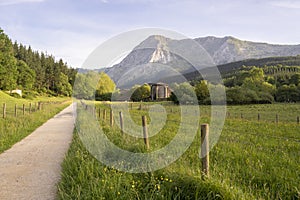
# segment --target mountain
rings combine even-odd
[[[214,37],[212,36],[197,38],[193,40],[186,39],[180,40],[175,40],[159,35],[154,35],[149,37],[137,46],[119,63],[110,68],[105,70],[112,79],[121,87],[129,87],[135,84],[142,84],[146,82],[153,82],[164,81],[166,77],[175,77],[179,78],[178,82],[184,81],[184,77],[180,74],[192,73],[196,69],[198,70],[213,66],[220,65],[226,66],[226,64],[238,61],[250,59],[256,59],[281,56],[293,56],[300,55],[300,45],[276,45],[272,44],[243,41],[230,36],[222,38]]]
[[[260,43],[247,41],[243,41],[230,36],[222,38],[219,38],[210,36],[208,37],[198,38],[194,39],[210,54],[217,66],[218,65],[225,64],[237,61],[256,58],[256,59],[261,58],[281,56],[295,56],[300,54],[300,45],[277,45],[265,43]]]

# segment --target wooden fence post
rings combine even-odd
[[[240,116],[241,118],[242,120],[243,118],[243,114],[242,112]]]
[[[29,106],[29,113],[31,113],[32,107],[32,103],[30,103]]]
[[[144,142],[146,146],[147,149],[151,148],[150,147],[148,135],[147,123],[147,119],[146,116],[142,116],[142,122],[143,130]]]
[[[142,105],[140,103],[138,110],[142,110]]]
[[[300,119],[298,115],[297,118],[297,124],[300,124]]]
[[[7,117],[6,116],[6,105],[7,104],[3,103],[3,118]]]
[[[98,117],[100,120],[101,114],[101,109],[99,107],[98,113]]]
[[[15,104],[15,109],[14,116],[17,117],[17,104]]]
[[[259,112],[257,117],[258,121],[260,121],[260,114]]]
[[[202,124],[201,127],[201,149],[202,167],[202,178],[209,177],[209,125],[207,124]]]
[[[114,123],[113,112],[112,108],[110,111],[110,127],[113,127]]]
[[[119,112],[120,121],[120,125],[122,136],[124,134],[123,121],[123,116],[122,112]]]
[[[23,115],[25,115],[25,104],[23,104]]]
[[[41,104],[42,103],[38,102],[38,106],[37,110],[38,110],[42,109],[40,108]]]

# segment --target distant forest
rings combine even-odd
[[[72,93],[72,86],[74,82],[77,70],[69,67],[62,59],[56,60],[52,55],[48,55],[42,52],[35,51],[29,46],[27,47],[16,42],[12,43],[9,37],[0,28],[0,90],[9,91],[17,89],[21,89],[23,91],[24,97],[33,97],[37,95],[66,96],[70,96]]]

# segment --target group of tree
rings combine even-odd
[[[285,102],[300,102],[300,66],[289,66],[277,65],[275,66],[270,66],[258,67],[252,66],[246,67],[244,66],[237,70],[226,75],[223,80],[225,85],[210,83],[204,80],[196,80],[179,84],[175,84],[172,86],[173,92],[170,99],[176,103],[193,103],[195,93],[199,104],[211,104],[212,100],[209,92],[215,90],[217,94],[219,89],[220,90],[226,91],[226,102],[229,104],[255,104],[262,103]],[[214,103],[221,103],[222,99],[216,95],[213,98]]]
[[[148,84],[138,85],[134,85],[131,89],[127,90],[122,90],[122,92],[117,88],[114,82],[108,75],[103,72],[91,71],[85,71],[87,72],[77,74],[76,79],[73,90],[73,96],[80,99],[87,99],[91,100],[94,99],[100,101],[120,100],[143,101],[150,101],[150,87]]]
[[[281,102],[300,102],[300,74],[297,67],[291,67],[287,66],[287,71],[281,65],[279,69],[274,69],[274,67],[269,67],[261,68],[252,66],[250,67],[244,67],[224,79],[224,85],[211,83],[205,80],[195,81],[192,84],[188,82],[171,84],[172,93],[169,100],[182,104],[211,104],[212,100],[215,103],[222,103],[224,99],[222,96],[215,95],[213,100],[211,99],[210,92],[215,90],[215,94],[219,94],[221,90],[226,91],[226,100],[228,104],[251,104]],[[116,97],[112,100],[118,100],[118,97],[123,96],[128,97],[124,100],[141,101],[151,101],[151,89],[148,84],[138,85],[134,85],[130,90],[124,90],[120,93],[113,81],[104,73],[91,72],[83,74],[78,74],[77,77],[78,84],[76,84],[79,88],[77,96],[84,98],[91,98],[95,97],[96,100],[111,100],[111,96]],[[270,68],[277,72],[275,76],[273,73],[266,73]]]
[[[256,59],[250,59],[239,61],[234,62],[221,65],[217,66],[221,74],[233,72],[240,70],[241,66],[254,66],[262,68],[263,67],[267,66],[271,66],[271,68],[277,68],[274,70],[278,70],[280,67],[277,66],[300,66],[300,55],[296,56],[292,56],[276,57],[271,57]]]
[[[150,85],[149,85],[145,83],[146,84],[144,84],[140,86],[141,85],[136,85],[131,88],[130,92],[131,96],[130,99],[133,101],[149,101],[151,96],[151,89]]]
[[[12,43],[8,36],[0,28],[0,90],[9,91],[16,89],[21,89],[26,94],[30,95],[39,93],[41,94],[70,96],[72,93],[72,86],[74,82],[77,71],[75,69],[71,68],[61,59],[56,61],[54,57],[46,54],[42,52],[34,51],[32,49],[16,42]]]
[[[254,66],[247,67],[243,67],[230,76],[224,79],[224,84],[227,88],[227,102],[234,104],[261,103],[271,103],[275,101],[280,102],[296,102],[300,101],[300,67],[296,66],[286,66],[278,65],[276,66],[267,66],[259,68]]]
[[[73,96],[80,99],[86,99],[93,100],[91,99],[106,101],[111,100],[111,98],[112,94],[116,91],[116,87],[115,84],[108,75],[103,72],[89,71],[85,73],[78,73],[76,76],[76,80],[74,84],[73,92]]]

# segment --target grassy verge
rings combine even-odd
[[[16,99],[5,94],[1,92],[0,95],[1,108],[0,123],[0,153],[10,148],[14,144],[22,139],[28,135],[41,125],[60,111],[66,107],[71,103],[70,99],[64,98],[54,98],[48,99],[42,98],[43,105],[42,110],[37,110],[37,102],[41,102],[41,99],[36,99],[32,101],[28,101],[23,99]],[[4,102],[6,105],[6,116],[7,117],[3,118],[2,114],[2,106]],[[16,103],[18,105],[17,110],[17,116],[14,115]],[[32,109],[30,114],[29,112],[29,106],[30,102],[32,104]],[[23,110],[22,105],[26,105],[25,112],[23,116]]]
[[[148,173],[132,174],[119,171],[113,168],[106,167],[89,154],[81,142],[77,134],[75,134],[70,148],[63,165],[63,172],[62,179],[58,187],[60,199],[144,199],[193,199],[196,197],[205,197],[205,199],[216,199],[215,197],[219,197],[218,199],[231,199],[232,195],[219,183],[213,180],[203,181],[198,176],[190,176],[187,174],[168,173],[163,170],[152,173]]]
[[[300,170],[299,166],[300,160],[300,143],[299,126],[294,122],[283,121],[278,124],[271,121],[248,120],[235,118],[227,118],[220,138],[217,144],[210,153],[211,169],[211,179],[201,180],[199,152],[200,143],[199,132],[189,149],[175,162],[163,169],[150,173],[144,173],[134,174],[121,172],[113,168],[107,167],[99,162],[88,152],[76,133],[71,146],[63,164],[63,170],[62,179],[58,187],[60,199],[300,199]],[[100,125],[109,139],[120,148],[135,152],[145,152],[144,144],[142,139],[134,139],[130,136],[121,137],[120,130],[117,126],[109,128],[109,116],[106,121],[100,120]],[[150,138],[151,152],[163,147],[174,137],[174,133],[178,128],[176,121],[180,120],[180,112],[175,112],[178,107],[169,107],[173,112],[167,114],[168,120],[167,125],[156,135]],[[279,104],[290,112],[286,116],[297,116],[300,104]],[[141,115],[147,114],[146,110],[137,110],[136,106],[130,112],[131,117],[136,123],[140,124]],[[260,105],[267,117],[271,118],[278,109],[276,105]],[[252,106],[234,106],[227,109],[236,112],[253,113]],[[108,105],[98,104],[97,108],[104,109]],[[210,120],[205,116],[201,119],[201,123]]]

